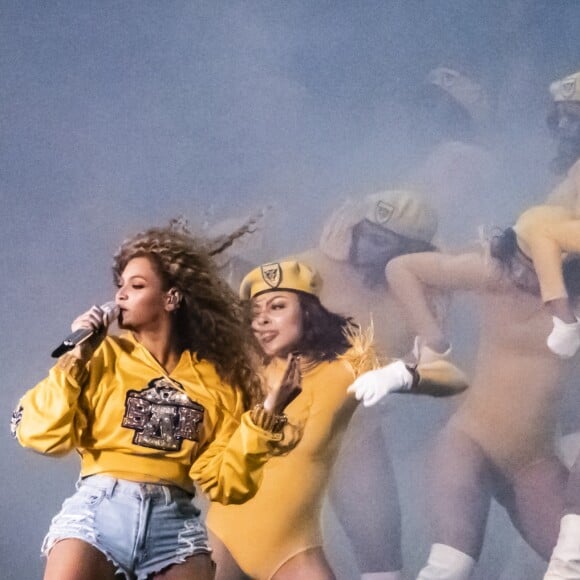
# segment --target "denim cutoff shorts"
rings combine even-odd
[[[128,580],[143,580],[173,564],[182,563],[188,556],[211,553],[204,522],[200,519],[200,511],[193,503],[193,496],[180,488],[163,485],[133,482],[102,475],[94,475],[78,480],[76,493],[65,501],[60,512],[54,517],[41,549],[43,555],[47,555],[56,542],[65,539],[80,539],[95,547],[107,557]]]

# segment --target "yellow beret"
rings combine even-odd
[[[552,97],[555,102],[573,101],[580,102],[580,72],[577,72],[562,79],[553,82],[550,86],[550,90]]]
[[[285,261],[262,264],[247,274],[241,282],[240,291],[240,298],[247,300],[267,291],[282,291],[287,290],[300,291],[318,296],[321,286],[321,279],[315,271],[303,263],[296,261]]]
[[[426,79],[427,84],[435,85],[445,92],[465,109],[474,120],[482,123],[486,121],[490,114],[490,105],[486,94],[482,87],[470,78],[453,69],[442,67],[438,67],[430,71]]]
[[[399,235],[416,240],[431,242],[436,232],[438,224],[437,214],[432,206],[414,192],[407,190],[386,190],[366,196],[364,200],[365,218],[374,223]]]

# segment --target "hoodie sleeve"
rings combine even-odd
[[[264,430],[254,424],[250,416],[250,412],[243,412],[241,395],[232,389],[231,397],[223,397],[216,410],[216,422],[213,439],[194,462],[190,471],[190,476],[212,500],[225,504],[242,503],[253,496],[261,483],[263,466],[270,457],[273,443],[281,439],[281,434]]]
[[[78,446],[81,432],[86,424],[86,417],[79,407],[79,399],[82,388],[87,384],[89,376],[85,363],[70,353],[62,356],[50,371],[48,376],[23,396],[13,414],[12,423],[12,433],[22,446],[47,455],[62,455]]]

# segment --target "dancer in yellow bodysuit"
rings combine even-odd
[[[360,371],[375,365],[371,350],[360,337],[350,342],[344,333],[350,326],[348,319],[325,310],[317,298],[321,283],[314,271],[300,262],[286,261],[261,266],[248,274],[241,284],[242,298],[251,299],[253,316],[252,327],[266,357],[265,374],[269,382],[276,382],[288,352],[298,352],[301,358],[302,392],[285,410],[289,425],[284,431],[282,446],[287,442],[287,453],[271,458],[256,496],[244,504],[223,506],[212,502],[208,516],[208,526],[213,537],[214,556],[218,564],[217,575],[218,580],[244,578],[244,573],[256,579],[287,578],[330,579],[335,578],[323,554],[320,524],[320,511],[330,471],[347,424],[357,403],[346,391]],[[438,361],[433,366],[438,380],[446,372],[451,389],[465,388],[463,376],[443,361]],[[418,374],[406,368],[401,369],[410,380],[397,383],[398,388],[421,389],[430,371],[419,366]]]
[[[431,253],[424,253],[395,258],[386,268],[391,290],[406,308],[409,323],[419,332],[421,342],[436,351],[447,348],[446,340],[425,299],[425,292],[432,289],[473,291],[480,295],[483,308],[478,359],[473,379],[462,403],[438,437],[432,453],[429,485],[433,520],[434,543],[427,564],[417,576],[422,580],[468,580],[481,551],[490,501],[493,497],[505,507],[513,523],[524,538],[543,558],[548,559],[557,537],[559,522],[564,506],[564,495],[568,472],[557,456],[555,446],[558,406],[562,393],[558,386],[564,363],[546,348],[544,336],[549,325],[549,315],[542,306],[537,278],[530,260],[517,252],[508,258],[497,257],[493,241],[490,255],[483,252],[453,256]],[[358,381],[365,383],[364,374]]]

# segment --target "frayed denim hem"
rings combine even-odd
[[[69,535],[63,536],[48,534],[44,540],[41,549],[41,556],[48,559],[50,552],[55,545],[61,541],[72,539],[80,540],[93,547],[106,557],[107,561],[111,562],[116,567],[115,574],[123,574],[127,580],[134,580],[135,577],[124,569],[111,555],[100,546],[98,544],[94,533],[90,537],[79,535]]]

